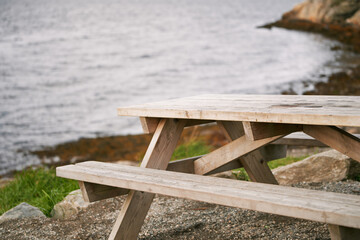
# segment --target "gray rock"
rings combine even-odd
[[[0,217],[0,223],[1,223],[8,220],[15,219],[23,218],[36,217],[46,217],[40,210],[40,209],[29,204],[25,202],[22,203],[6,212]]]
[[[292,164],[274,169],[273,172],[280,185],[288,185],[303,182],[323,182],[340,181],[349,177],[356,175],[360,173],[360,163],[355,161],[343,154],[335,150],[332,150],[325,152],[314,155],[303,160]]]
[[[88,207],[90,203],[84,201],[80,188],[70,193],[60,202],[55,205],[51,213],[51,216],[56,219],[68,219],[72,217],[76,216],[79,211]]]

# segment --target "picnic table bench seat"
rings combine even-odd
[[[183,98],[118,108],[118,115],[139,117],[145,133],[154,133],[139,168],[96,162],[87,162],[57,168],[57,175],[78,180],[85,199],[89,202],[129,193],[109,236],[111,240],[136,239],[149,209],[155,193],[265,212],[328,223],[331,239],[360,239],[360,196],[314,191],[280,186],[266,162],[280,155],[275,151],[280,145],[269,146],[273,143],[289,145],[298,144],[312,145],[321,143],[335,149],[360,163],[360,139],[340,127],[360,127],[360,97],[342,96],[297,96],[263,95],[219,95],[215,94]],[[184,128],[211,122],[215,122],[230,142],[203,156],[171,162],[170,161]],[[215,178],[206,175],[243,166],[252,182],[245,182]],[[303,135],[302,140],[290,136],[284,140],[279,140],[287,135],[301,131],[313,138],[309,138]]]
[[[120,188],[127,189],[189,199],[199,201],[205,201],[210,203],[253,210],[296,218],[300,218],[340,226],[354,228],[360,228],[360,196],[328,192],[319,192],[319,191],[267,184],[232,180],[199,175],[138,167],[122,165],[118,164],[91,161],[59,167],[55,170],[58,176],[96,184],[101,184]],[[349,239],[348,235],[345,239]]]

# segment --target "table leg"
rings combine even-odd
[[[158,125],[147,151],[142,162],[141,167],[160,169],[166,169],[175,148],[186,123],[186,120],[162,119]],[[118,239],[127,240],[136,239],[152,202],[154,194],[135,191],[131,190],[122,208],[109,237],[109,239]]]
[[[238,159],[239,160],[248,174],[251,181],[256,182],[275,184],[279,184],[278,183],[263,157],[259,149],[252,152]],[[244,135],[244,131],[243,126],[241,122],[231,122],[219,121],[218,124],[225,134],[231,141],[236,139]]]
[[[332,240],[356,240],[360,239],[360,229],[351,228],[347,227],[330,224],[328,224],[329,232],[330,232],[330,236]]]
[[[303,132],[313,137],[323,143],[350,157],[355,160],[360,162],[360,139],[349,133],[337,127],[333,126],[325,126],[307,125],[303,125]]]

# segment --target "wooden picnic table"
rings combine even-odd
[[[128,194],[109,239],[136,239],[150,206],[155,193],[244,208],[328,223],[332,239],[349,239],[349,236],[360,239],[360,197],[349,195],[322,192],[278,186],[276,180],[259,149],[264,146],[294,132],[302,131],[323,143],[360,162],[360,140],[339,127],[360,127],[360,97],[342,96],[300,96],[278,95],[223,95],[214,94],[196,96],[118,108],[118,115],[139,117],[145,133],[154,133],[140,167],[118,166],[91,162],[57,168],[57,175],[79,180],[85,200],[92,201],[123,194]],[[222,147],[206,155],[169,163],[184,127],[201,124],[215,122],[223,131],[230,142]],[[212,173],[218,169],[232,169],[235,165],[244,167],[253,183],[230,180],[212,180],[212,177],[198,176]],[[183,173],[167,173],[166,169]],[[231,190],[229,185],[234,185]]]

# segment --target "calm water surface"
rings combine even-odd
[[[134,133],[140,133],[140,124],[136,119],[116,117],[116,107],[138,103],[206,93],[278,93],[292,85],[300,91],[301,81],[311,79],[319,79],[319,75],[340,69],[338,58],[346,54],[328,50],[335,43],[316,35],[278,29],[269,30],[257,29],[256,26],[275,20],[301,0],[133,0],[100,1],[96,0],[57,1],[53,0],[0,0],[0,175],[15,169],[38,163],[38,159],[22,152],[84,137]]]

